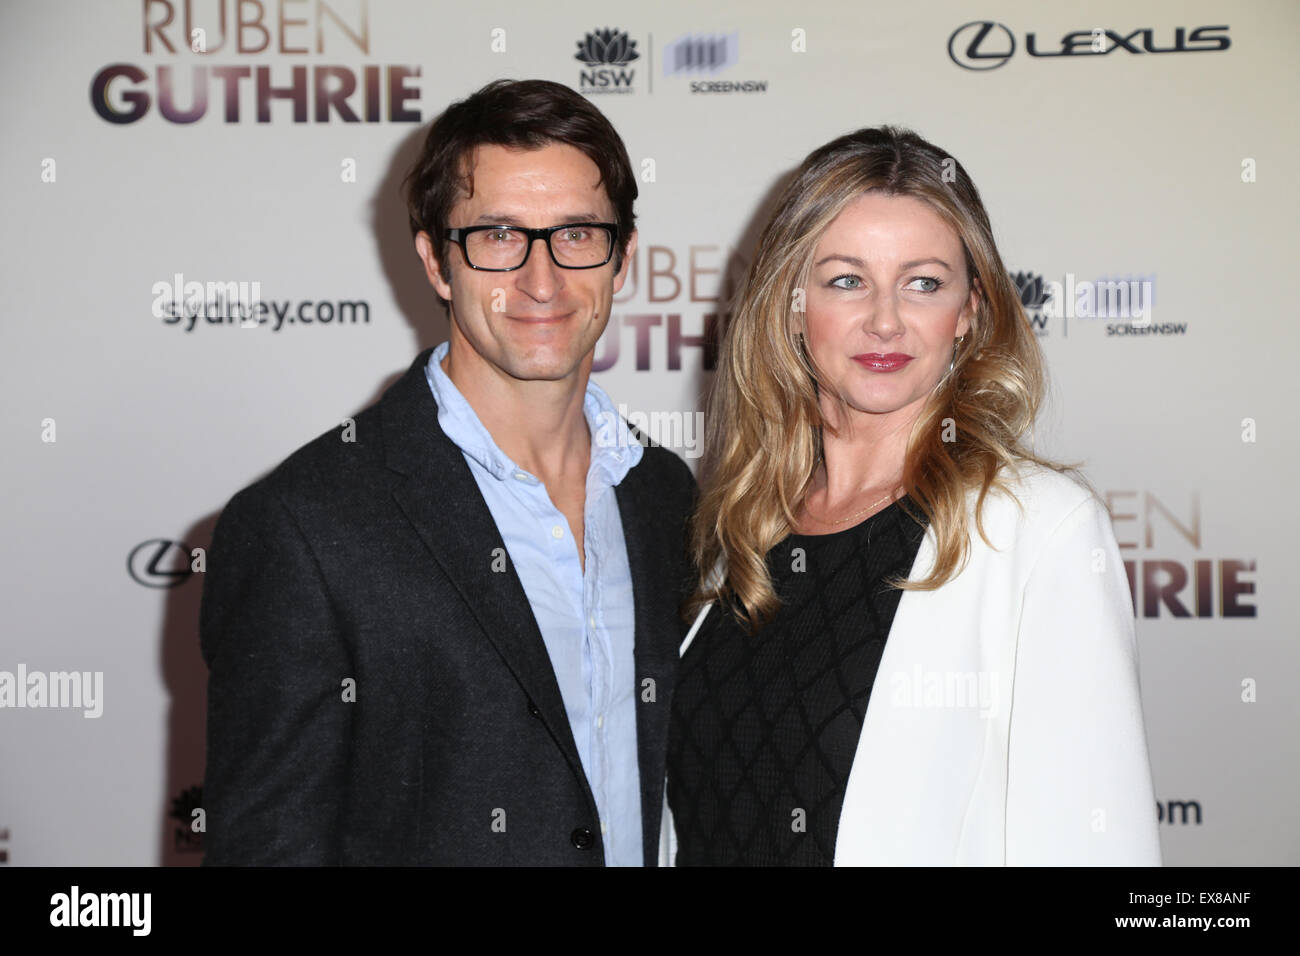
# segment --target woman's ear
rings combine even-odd
[[[972,278],[970,292],[959,316],[956,331],[958,335],[965,335],[969,333],[972,321],[978,312],[978,305],[983,296],[983,289],[980,284],[978,275]]]

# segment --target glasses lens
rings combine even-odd
[[[467,258],[472,266],[490,269],[508,269],[517,267],[523,262],[527,253],[528,241],[527,235],[517,230],[503,228],[499,229],[479,230],[468,234],[465,238]]]
[[[581,225],[572,225],[559,230],[551,234],[550,241],[552,252],[557,262],[563,266],[578,267],[588,267],[602,264],[609,258],[612,239],[610,232],[604,227]]]

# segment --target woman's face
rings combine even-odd
[[[949,367],[956,338],[968,332],[979,294],[968,278],[961,239],[929,206],[916,198],[869,193],[858,198],[834,220],[815,250],[803,319],[807,349],[833,389],[858,412],[912,420]]]

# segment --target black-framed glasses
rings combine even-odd
[[[459,244],[467,264],[473,269],[485,271],[514,271],[526,263],[534,242],[539,239],[545,240],[553,262],[559,267],[569,269],[586,269],[600,267],[609,262],[613,255],[618,228],[614,223],[580,222],[535,229],[517,226],[497,225],[483,225],[447,229],[446,238]]]

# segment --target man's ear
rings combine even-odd
[[[620,266],[613,279],[613,291],[615,295],[620,292],[625,282],[637,245],[638,234],[635,228],[629,235]]]
[[[420,231],[414,239],[416,250],[423,264],[428,280],[439,296],[445,300],[451,301],[451,289],[449,278],[444,272],[442,265],[437,258],[431,238],[425,231]]]

